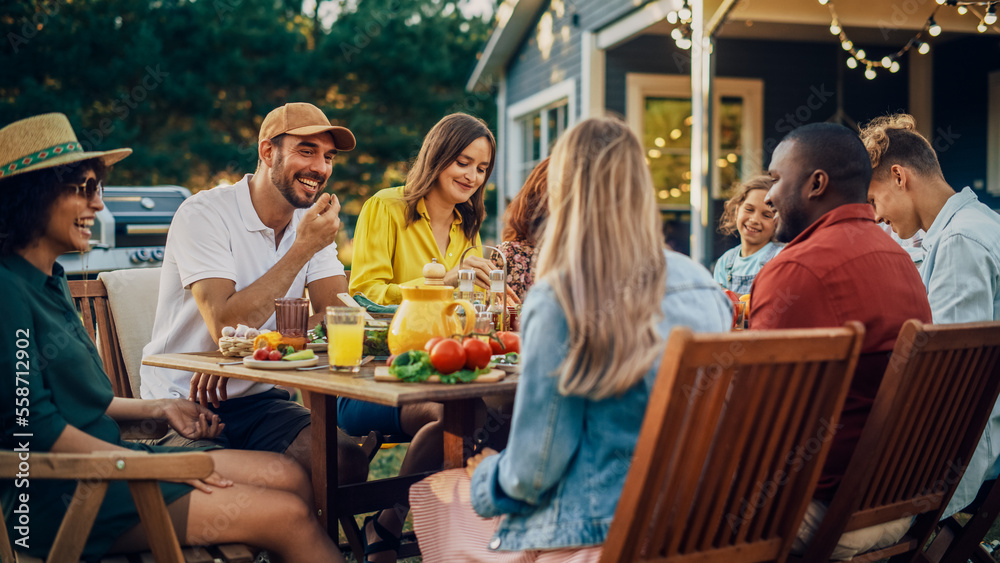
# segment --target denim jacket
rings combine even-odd
[[[475,470],[471,485],[473,509],[483,517],[505,516],[490,544],[490,549],[508,551],[588,546],[604,543],[621,492],[660,361],[656,361],[642,380],[620,396],[598,401],[582,397],[560,395],[555,370],[567,353],[568,323],[551,287],[545,281],[536,281],[525,302],[523,317],[522,371],[515,399],[512,426],[507,448],[501,454],[485,458]],[[667,262],[666,290],[660,304],[664,317],[657,327],[664,340],[659,345],[662,352],[667,335],[674,326],[687,326],[698,332],[728,331],[732,321],[732,306],[706,269],[677,252],[665,251]]]
[[[927,288],[934,324],[1000,320],[1000,216],[978,200],[974,192],[967,187],[959,193],[949,198],[926,233],[923,243],[927,253],[919,271]],[[959,484],[943,515],[947,517],[965,507],[974,500],[982,483],[986,480],[996,478],[1000,472],[1000,402],[994,408],[983,434]]]

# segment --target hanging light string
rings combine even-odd
[[[819,4],[827,6],[831,15],[830,33],[839,38],[842,48],[851,54],[845,62],[851,70],[863,65],[866,78],[870,80],[876,78],[876,68],[884,68],[895,74],[900,68],[899,59],[911,49],[916,49],[919,54],[927,54],[931,48],[924,36],[937,37],[942,31],[941,27],[934,18],[941,6],[955,6],[958,13],[964,15],[970,12],[980,20],[976,30],[984,34],[991,26],[994,31],[1000,31],[995,25],[997,21],[997,10],[1000,0],[961,1],[957,0],[935,0],[937,4],[921,29],[898,50],[879,59],[869,59],[865,50],[856,47],[842,27],[834,6],[833,0],[818,0]],[[692,44],[692,12],[690,8],[689,0],[685,0],[679,10],[669,12],[666,18],[670,24],[678,26],[671,31],[671,36],[678,48],[685,50],[690,49]],[[975,7],[986,7],[982,14]]]
[[[851,70],[863,65],[865,77],[870,80],[876,78],[876,68],[888,69],[891,73],[897,73],[900,67],[898,60],[911,49],[916,49],[919,54],[927,54],[930,49],[929,43],[924,39],[925,35],[936,38],[943,30],[934,18],[941,6],[955,6],[961,15],[971,11],[980,21],[977,29],[980,33],[984,33],[997,22],[996,10],[1000,0],[975,1],[936,0],[937,5],[919,31],[898,50],[879,59],[870,59],[864,50],[856,47],[842,27],[832,0],[818,0],[819,4],[828,6],[831,16],[830,33],[840,39],[841,47],[850,54],[845,63]],[[986,6],[986,11],[981,16],[975,6]]]
[[[688,0],[684,0],[682,6],[679,10],[668,12],[666,18],[669,23],[673,25],[680,24],[671,31],[671,36],[678,48],[686,50],[691,48],[692,26],[691,28],[693,14]]]

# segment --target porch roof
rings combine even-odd
[[[750,2],[736,1],[733,7],[727,11],[730,0],[704,0],[705,14],[717,16],[706,19],[711,27],[717,26],[717,37],[801,41],[832,42],[840,40],[829,32],[831,17],[829,8],[813,0],[754,0]],[[935,18],[945,31],[941,36],[932,39],[937,43],[958,35],[977,34],[979,19],[971,13],[961,16],[953,7],[939,6],[932,0],[909,0],[902,2],[885,3],[868,0],[834,0],[839,22],[855,42],[869,44],[894,44],[924,27],[929,16],[938,7]],[[469,91],[485,88],[485,78],[499,74],[507,65],[530,30],[540,9],[548,4],[548,0],[507,0],[497,9],[497,24],[466,86]],[[641,33],[668,35],[673,26],[664,19],[671,6],[681,0],[651,0],[642,3],[612,21],[598,23],[591,31],[608,39],[597,41],[603,48]],[[636,28],[625,23],[630,19],[641,22]],[[997,33],[998,28],[995,24],[987,33]]]

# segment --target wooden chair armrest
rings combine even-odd
[[[23,461],[18,452],[0,452],[0,477],[11,477],[17,474],[21,463],[29,463],[31,479],[87,479],[110,480],[181,480],[206,478],[214,469],[214,462],[206,452],[152,454],[135,451],[113,451],[79,454],[29,453]]]

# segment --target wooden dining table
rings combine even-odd
[[[444,455],[443,468],[462,467],[476,432],[475,411],[477,402],[484,397],[500,395],[512,396],[517,386],[517,374],[509,374],[500,382],[455,384],[386,382],[374,380],[375,365],[363,365],[358,375],[326,369],[305,370],[289,369],[256,369],[241,365],[219,365],[239,360],[214,352],[158,354],[143,357],[144,365],[189,371],[297,388],[310,395],[312,450],[312,482],[321,521],[333,538],[337,538],[337,518],[384,508],[375,501],[380,495],[372,494],[373,486],[383,482],[381,490],[393,494],[403,494],[414,478],[397,478],[345,486],[339,486],[337,466],[337,397],[346,397],[393,407],[422,402],[434,402],[443,404]],[[327,363],[327,357],[320,354],[320,364]]]

